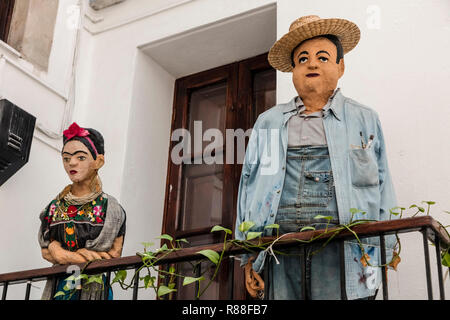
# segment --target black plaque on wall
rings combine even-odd
[[[23,166],[28,162],[35,125],[36,118],[32,115],[23,110],[6,99],[2,99],[0,102],[0,186],[2,185]]]

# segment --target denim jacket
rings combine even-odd
[[[351,219],[350,209],[354,208],[366,212],[366,214],[357,213],[352,219],[387,220],[391,219],[390,210],[396,206],[395,194],[388,167],[385,144],[379,118],[375,111],[343,95],[338,88],[328,112],[324,114],[323,122],[327,141],[334,180],[339,219],[341,224],[348,224]],[[288,139],[287,122],[296,112],[295,98],[285,104],[278,104],[260,115],[254,125],[246,151],[239,185],[235,234],[236,239],[245,240],[245,234],[238,229],[243,221],[251,221],[255,223],[250,231],[263,232],[263,236],[270,236],[273,230],[263,228],[274,223],[284,183]],[[364,267],[360,261],[362,254],[356,240],[349,240],[344,243],[346,292],[348,300],[372,296],[381,283],[381,268],[375,266],[381,265],[379,237],[360,239],[370,259],[370,266]],[[267,252],[262,250],[253,264],[254,271],[262,272]],[[392,250],[397,240],[393,235],[385,237],[388,264],[392,256]],[[365,144],[373,134],[373,140],[368,148],[361,148],[361,131]],[[242,255],[241,266],[246,263],[249,255]]]

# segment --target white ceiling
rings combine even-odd
[[[141,48],[143,52],[147,54],[167,71],[176,78],[181,77],[251,57],[267,52],[276,40],[276,7],[274,6],[261,10],[242,14],[191,30],[149,44]]]

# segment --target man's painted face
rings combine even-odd
[[[306,96],[310,94],[330,95],[335,90],[338,81],[344,72],[344,63],[342,59],[336,64],[337,52],[337,48],[331,41],[325,38],[316,38],[304,42],[294,51],[293,58],[295,65],[293,69],[293,82],[297,91],[300,96]]]
[[[64,168],[69,177],[71,181],[75,183],[86,181],[93,178],[98,168],[98,163],[102,161],[102,155],[97,156],[97,160],[94,160],[92,155],[87,147],[81,142],[76,140],[73,140],[66,143],[63,149],[62,153],[62,157]]]

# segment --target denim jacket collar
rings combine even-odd
[[[342,116],[343,108],[343,104],[344,98],[341,92],[340,88],[337,88],[331,97],[330,96],[331,103],[329,107],[335,117],[339,120],[341,120]],[[297,97],[294,97],[291,101],[284,105],[282,110],[284,115],[285,115],[285,122],[290,118],[291,114],[292,112],[292,114],[297,111],[297,106],[296,101]]]

